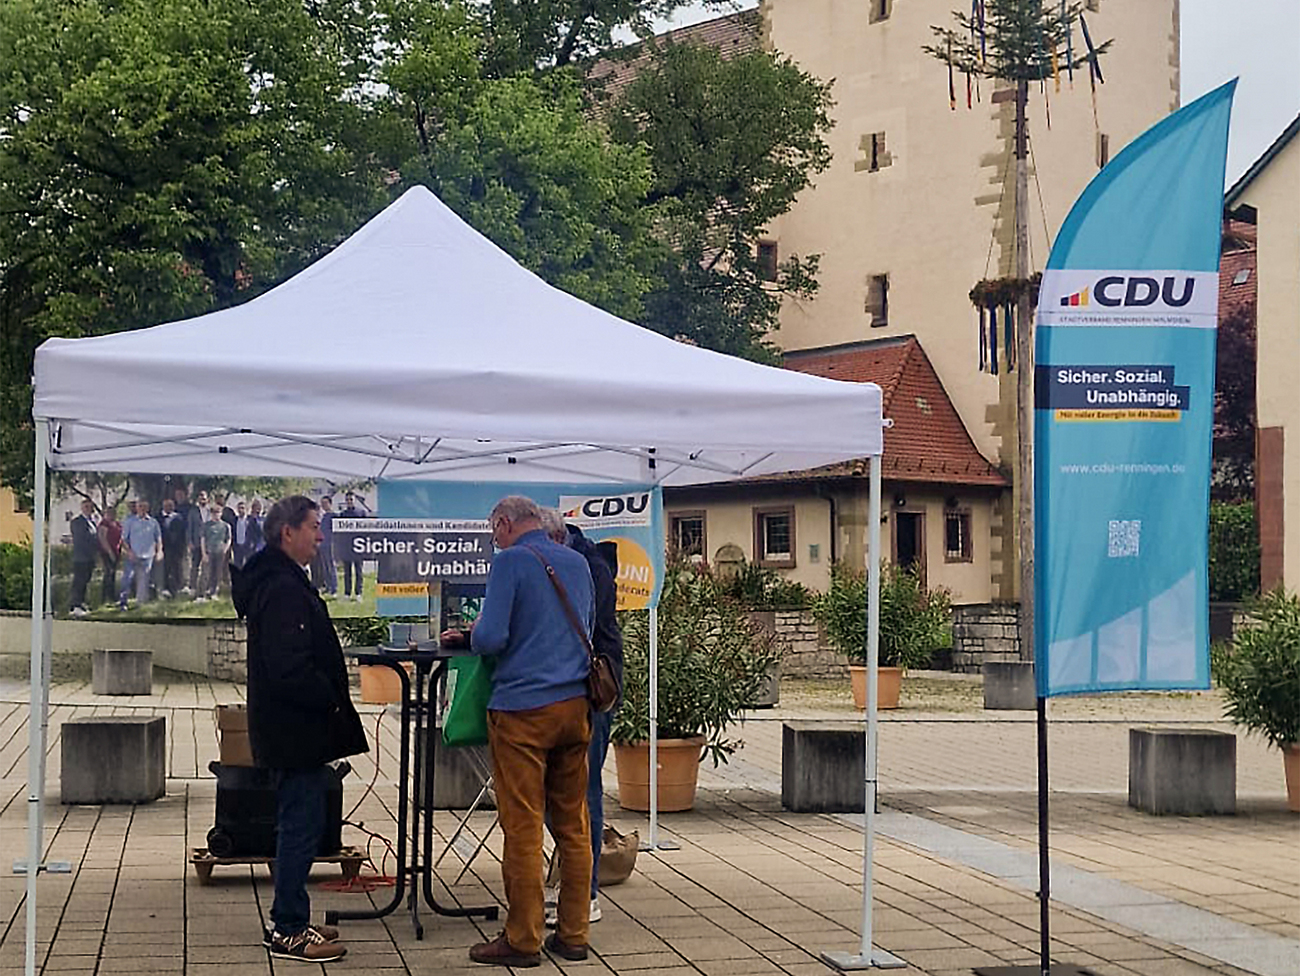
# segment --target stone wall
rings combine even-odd
[[[952,670],[959,672],[980,673],[983,661],[1020,661],[1019,620],[1018,605],[1013,603],[994,603],[956,606],[953,610],[953,637]]]
[[[155,666],[175,671],[203,674],[207,672],[207,622],[202,620],[153,622],[55,619],[52,628],[51,649],[54,654],[89,654],[97,648],[151,649]],[[0,611],[0,654],[29,656],[31,636],[30,614],[20,611]]]
[[[207,639],[207,673],[210,678],[244,684],[247,680],[247,667],[246,628],[242,621],[235,620],[214,621],[210,626]]]
[[[832,678],[847,676],[848,658],[831,649],[820,627],[809,610],[774,610],[776,636],[785,645],[786,651],[782,661],[782,675],[788,677],[813,678]]]

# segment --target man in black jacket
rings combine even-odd
[[[291,496],[273,505],[265,521],[267,547],[233,571],[233,599],[240,616],[247,619],[248,649],[247,707],[250,742],[256,766],[275,770],[278,784],[278,816],[274,903],[271,910],[272,929],[264,941],[273,956],[320,962],[341,958],[346,953],[333,926],[310,926],[310,902],[305,884],[325,827],[327,789],[335,774],[325,763],[369,750],[365,733],[349,695],[348,677],[340,645],[327,609],[302,568],[312,561],[322,538],[316,503],[303,496]]]
[[[84,616],[88,611],[86,605],[86,592],[99,552],[97,525],[94,518],[95,509],[92,500],[82,499],[81,514],[72,520],[70,525],[73,547],[73,575],[70,598],[70,611],[73,616]]]

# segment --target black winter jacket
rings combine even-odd
[[[617,592],[613,572],[609,563],[593,541],[587,538],[577,526],[567,525],[569,547],[585,557],[588,563],[594,586],[594,622],[591,636],[593,648],[597,653],[606,655],[610,658],[619,687],[619,699],[615,707],[621,704],[622,698],[624,661],[623,640],[616,613]]]
[[[326,607],[303,570],[277,548],[267,547],[249,559],[242,570],[232,567],[233,600],[239,615],[247,620],[248,716],[250,743],[256,765],[271,768],[304,768],[369,751],[365,732],[349,694],[348,677],[339,641]]]

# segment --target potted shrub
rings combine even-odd
[[[1252,605],[1248,622],[1231,643],[1216,649],[1214,660],[1216,678],[1225,697],[1225,713],[1231,722],[1265,738],[1283,752],[1289,809],[1300,813],[1300,595],[1288,594],[1280,586]]]
[[[699,764],[706,755],[716,764],[724,761],[740,744],[724,736],[753,700],[778,652],[776,641],[752,624],[743,605],[727,596],[720,582],[708,568],[673,556],[667,566],[659,608],[659,710],[657,734],[659,741],[659,810],[686,810],[693,806]],[[623,704],[612,725],[611,738],[615,748],[620,804],[627,810],[649,810],[649,613],[642,611],[622,615],[625,658]]]
[[[897,708],[903,672],[929,663],[933,651],[951,643],[951,606],[948,591],[941,589],[927,590],[916,571],[885,563],[882,567],[880,598],[880,632],[878,654],[878,708]],[[835,649],[849,658],[855,702],[860,709],[866,708],[867,615],[867,573],[840,563],[832,567],[830,590],[814,601],[814,612]]]

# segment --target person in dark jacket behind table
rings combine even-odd
[[[271,910],[272,929],[264,937],[272,956],[323,963],[345,955],[334,926],[310,925],[310,902],[305,884],[326,824],[326,791],[335,775],[326,762],[369,751],[365,733],[349,695],[348,677],[338,638],[326,607],[302,568],[311,562],[321,541],[317,504],[303,496],[292,496],[273,505],[265,521],[266,546],[232,574],[234,604],[240,616],[247,619],[247,707],[250,742],[255,765],[275,770],[278,790],[278,818],[274,900]]]
[[[603,788],[602,771],[607,755],[613,718],[621,701],[623,684],[623,640],[617,617],[617,591],[614,575],[617,567],[611,565],[595,543],[586,537],[578,526],[565,523],[557,509],[542,509],[544,529],[553,540],[581,554],[587,561],[594,587],[594,615],[591,639],[594,651],[610,659],[619,686],[619,702],[607,713],[590,712],[592,730],[588,753],[587,801],[593,853],[589,922],[599,922],[602,914],[599,898],[599,864],[603,843]],[[547,902],[546,924],[549,928],[558,926],[558,912],[554,903]]]

